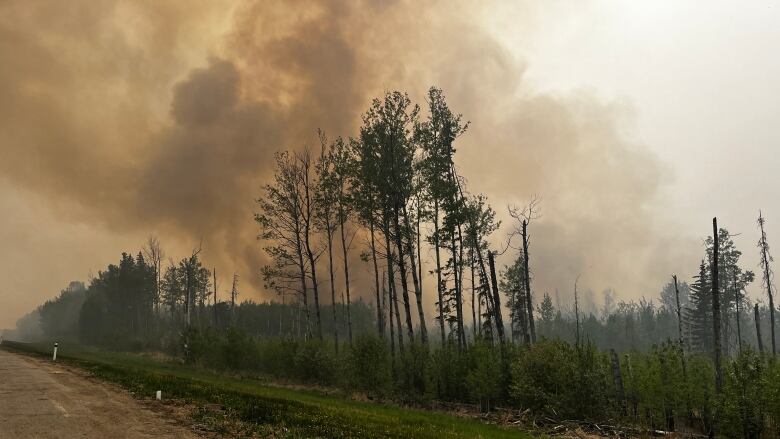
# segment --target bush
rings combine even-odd
[[[226,366],[233,370],[247,370],[256,369],[258,364],[259,354],[257,343],[248,336],[241,330],[230,328],[227,333],[227,339],[222,349]]]
[[[470,351],[472,367],[466,378],[467,387],[472,398],[479,401],[481,409],[485,411],[491,410],[495,401],[501,397],[506,375],[500,351],[500,349],[484,341],[480,341],[473,345]]]
[[[758,438],[764,428],[766,407],[772,403],[769,399],[765,399],[764,392],[768,383],[766,379],[766,366],[763,358],[749,348],[731,362],[724,365],[724,388],[719,419],[719,432],[727,437],[735,437]]]
[[[297,345],[297,350],[293,362],[295,377],[304,381],[327,385],[333,384],[336,380],[336,364],[332,356],[328,351],[324,344],[318,341],[310,340],[311,341],[302,342]]]
[[[452,342],[443,347],[434,351],[430,356],[430,360],[428,364],[427,379],[427,388],[430,396],[440,400],[453,401],[463,401],[469,399],[469,390],[467,386],[466,378],[471,367],[471,358],[469,353],[460,352]]]
[[[528,408],[539,413],[544,413],[557,417],[585,419],[603,419],[608,413],[608,391],[605,375],[608,363],[605,355],[601,354],[591,345],[575,347],[561,341],[551,341],[545,340],[525,348],[517,355],[512,366],[512,381],[509,395],[523,408]]]
[[[346,373],[342,383],[349,389],[363,391],[373,395],[384,396],[390,390],[392,379],[392,373],[390,365],[389,350],[386,343],[380,338],[373,336],[362,336],[355,338],[352,346],[349,350],[346,359]]]

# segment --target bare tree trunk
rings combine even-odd
[[[638,400],[636,390],[636,384],[634,378],[631,364],[631,360],[629,354],[625,354],[624,356],[626,364],[626,368],[628,379],[631,384],[630,398],[632,409],[632,414],[635,421],[638,419]]]
[[[614,349],[610,349],[611,361],[613,376],[614,381],[616,390],[616,397],[621,407],[623,414],[625,415],[627,414],[627,410],[624,385],[621,372],[620,363],[616,352]]]
[[[311,248],[307,230],[305,239],[306,245],[306,251],[310,266],[313,294],[317,324],[317,336],[322,342],[323,338],[321,319],[321,312],[319,303],[318,284],[316,273],[316,260],[312,248]]]
[[[760,353],[764,354],[764,348],[761,333],[760,319],[759,308],[758,304],[754,304],[754,316],[756,328],[757,345]]]
[[[400,314],[398,302],[398,289],[394,278],[391,283],[392,287],[391,294],[392,292],[393,299],[390,306],[394,306],[395,313],[396,327],[397,331],[396,331],[399,347],[399,352],[403,352],[404,348],[402,327]],[[413,343],[413,340],[410,340],[410,343]]]
[[[303,240],[307,257],[309,262],[312,287],[317,323],[317,335],[321,342],[323,340],[321,314],[319,302],[319,296],[318,283],[316,271],[316,260],[311,243],[311,230],[315,207],[312,198],[312,184],[310,181],[310,171],[311,165],[310,156],[310,152],[307,148],[298,158],[300,165],[300,178],[304,193],[304,202],[302,214],[304,227],[303,234]]]
[[[389,213],[385,212],[384,217],[384,228],[383,233],[385,237],[385,243],[387,263],[388,281],[390,306],[391,332],[391,337],[392,339],[393,325],[393,316],[395,313],[395,327],[398,338],[399,351],[403,351],[403,339],[398,310],[397,297],[397,293],[395,285],[394,268],[394,261],[390,237]]]
[[[461,291],[461,282],[459,276],[457,246],[455,236],[455,230],[453,226],[451,233],[451,249],[453,265],[453,271],[455,292],[456,308],[457,332],[458,348],[462,350],[464,347],[462,342],[463,326],[462,296]]]
[[[442,287],[441,264],[439,234],[439,213],[438,200],[434,200],[434,213],[433,217],[434,223],[434,242],[436,261],[437,287],[438,299],[438,305],[441,341],[443,347],[446,343],[446,335],[443,311],[443,296]]]
[[[458,257],[459,263],[458,263],[459,293],[459,299],[460,317],[459,321],[460,335],[462,340],[461,342],[464,350],[467,346],[465,328],[465,319],[463,310],[464,296],[464,274],[463,276],[464,268],[464,246],[463,239],[462,226],[459,222],[458,227],[458,243],[459,253]]]
[[[394,237],[396,248],[398,252],[398,262],[400,281],[402,290],[403,304],[405,312],[407,332],[410,343],[414,343],[414,332],[412,320],[409,294],[408,287],[407,273],[403,245],[403,231],[400,224],[400,201],[396,201],[393,211],[393,217],[395,234]]]
[[[391,355],[394,356],[395,354],[395,349],[394,318],[393,299],[392,286],[393,280],[390,278],[388,278],[387,295],[388,293],[388,304],[389,306],[388,311],[389,323],[390,339]]]
[[[530,284],[529,258],[528,245],[527,224],[527,220],[523,220],[522,225],[522,236],[523,244],[524,262],[525,284],[527,307],[527,313],[531,342],[536,343],[536,333],[533,312],[533,305],[532,294]]]
[[[213,284],[214,306],[214,324],[215,328],[218,327],[218,318],[217,305],[218,301],[217,296],[217,287],[216,268],[213,268]]]
[[[678,336],[680,348],[684,353],[684,348],[683,327],[681,315],[681,307],[679,293],[677,275],[672,275],[673,279],[675,291],[676,302],[676,306],[678,321]]]
[[[505,342],[503,320],[501,313],[500,297],[498,288],[498,284],[495,267],[494,258],[492,251],[488,251],[488,256],[490,271],[492,282],[493,298],[494,306],[493,313],[496,326],[496,331],[498,335],[500,343],[503,345]]]
[[[417,259],[418,277],[420,285],[419,284],[420,296],[423,292],[423,265],[421,259],[422,248],[421,245],[421,217],[422,213],[421,202],[418,195],[416,202],[417,211],[416,222]],[[426,338],[427,336],[427,327],[426,329]]]
[[[738,352],[741,356],[742,352],[742,340],[741,333],[740,310],[740,291],[738,285],[736,273],[736,268],[735,266],[733,276],[733,283],[735,291],[736,311],[736,323],[738,343]]]
[[[719,255],[719,240],[717,223],[717,219],[713,217],[713,258],[711,270],[712,288],[713,304],[712,302],[713,314],[714,347],[715,382],[716,392],[719,396],[722,391],[721,345],[722,341],[721,330],[721,319],[718,275]]]
[[[472,322],[473,328],[472,327],[474,340],[475,342],[477,338],[479,322],[477,320],[477,304],[474,302],[479,300],[476,296],[475,279],[475,270],[474,263],[473,250],[470,259],[470,265],[471,287]]]
[[[410,264],[415,292],[420,328],[421,343],[427,344],[428,340],[422,298],[422,290],[421,285],[422,279],[418,278],[417,263],[415,255],[415,248],[411,235],[406,239],[407,245],[407,251],[409,256]],[[404,205],[402,210],[404,221],[405,229],[411,233],[411,226],[406,206]]]
[[[681,314],[681,308],[677,276],[673,275],[678,322],[678,328],[679,346],[683,379],[683,384],[687,387],[687,364],[683,332],[683,328]],[[692,414],[690,404],[690,396],[686,391],[686,412],[688,416],[689,424],[692,418]]]
[[[383,296],[380,300],[380,287],[378,266],[376,253],[375,238],[375,233],[373,215],[369,222],[370,228],[370,238],[373,266],[374,267],[375,281],[377,316],[378,333],[381,338],[384,338],[384,307],[382,306]],[[383,280],[382,284],[384,284]]]
[[[348,255],[348,250],[346,242],[345,225],[345,218],[342,204],[339,203],[340,234],[343,254],[346,298],[347,319],[348,335],[348,339],[351,347],[353,338],[352,331],[351,308],[350,283]]]
[[[578,348],[580,345],[580,325],[579,316],[578,297],[577,282],[578,284],[579,275],[575,281],[574,289],[575,309],[575,322],[576,326],[575,343]]]
[[[764,228],[764,220],[760,211],[760,213],[758,222],[761,230],[761,237],[760,246],[762,254],[761,262],[764,273],[764,280],[767,291],[769,305],[770,327],[770,331],[772,350],[772,356],[776,355],[775,322],[775,312],[771,282],[771,269],[769,264],[771,260],[771,258],[768,253],[768,245]]]
[[[338,354],[339,346],[338,326],[337,319],[337,305],[335,293],[335,281],[333,261],[333,245],[332,241],[333,237],[332,234],[333,230],[330,223],[331,216],[329,212],[328,214],[324,215],[325,219],[325,226],[328,254],[328,263],[331,295],[332,299],[332,313],[334,337],[334,345],[336,354]]]
[[[190,283],[190,271],[189,260],[185,265],[185,271],[186,305],[186,325],[189,327],[191,324],[191,308],[193,307],[192,300],[192,295]]]

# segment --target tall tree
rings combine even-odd
[[[308,301],[308,265],[304,259],[304,221],[300,214],[304,199],[298,162],[287,152],[275,154],[275,164],[274,183],[263,186],[263,194],[257,201],[259,211],[254,217],[260,228],[259,239],[266,241],[265,252],[272,258],[272,263],[263,267],[261,271],[266,287],[283,296],[291,292],[304,307],[306,322],[306,335],[310,336],[310,323]]]
[[[532,292],[530,284],[529,253],[529,241],[528,226],[531,221],[539,217],[539,213],[538,209],[539,199],[535,196],[522,210],[515,207],[508,207],[510,216],[516,220],[519,224],[510,235],[510,240],[514,235],[519,235],[522,241],[522,257],[523,283],[522,287],[524,291],[523,298],[526,311],[528,326],[527,330],[528,336],[526,342],[536,342],[536,332],[533,311],[533,303]]]
[[[418,118],[419,107],[413,105],[407,95],[396,91],[387,93],[383,100],[374,99],[370,108],[363,116],[363,124],[360,131],[361,153],[360,161],[369,163],[373,172],[372,179],[382,207],[383,221],[386,225],[385,235],[393,239],[397,258],[393,259],[393,252],[388,251],[388,273],[392,279],[390,267],[394,261],[398,268],[406,320],[407,333],[410,340],[414,340],[414,334],[409,297],[407,274],[405,240],[411,239],[402,223],[402,214],[412,192],[413,164],[415,145],[411,135]],[[424,325],[424,318],[420,323]]]
[[[507,306],[509,310],[510,314],[512,333],[512,339],[519,338],[526,344],[530,342],[530,336],[528,331],[526,302],[525,297],[526,293],[525,286],[524,254],[520,253],[512,265],[506,267],[501,274],[500,288],[508,298]]]
[[[775,310],[773,298],[772,282],[773,273],[770,264],[773,260],[769,250],[769,246],[764,228],[765,220],[759,211],[758,225],[760,229],[761,235],[758,245],[761,255],[761,266],[763,273],[762,281],[767,293],[769,306],[770,326],[770,334],[772,349],[772,354],[776,356],[775,321]]]
[[[309,271],[313,295],[317,328],[317,337],[321,340],[323,339],[322,328],[321,310],[319,302],[319,286],[316,268],[321,252],[314,241],[314,222],[317,208],[315,197],[317,182],[314,173],[310,149],[306,147],[300,152],[295,154],[298,165],[298,177],[303,197],[302,201],[299,205],[299,211],[303,224],[303,238],[305,253],[308,259]]]
[[[337,220],[339,227],[342,252],[346,302],[348,339],[351,346],[353,340],[351,306],[350,278],[349,265],[349,253],[354,235],[348,231],[350,217],[352,216],[352,208],[353,204],[350,197],[350,177],[355,174],[352,170],[354,163],[350,149],[343,139],[339,138],[333,145],[332,150],[334,192],[336,204]]]
[[[714,348],[712,332],[713,323],[712,312],[712,290],[710,282],[711,277],[708,273],[704,260],[701,260],[698,275],[694,277],[694,281],[690,287],[690,299],[691,307],[687,309],[686,321],[691,335],[689,342],[692,349],[701,352],[712,352]]]
[[[458,247],[461,225],[464,221],[463,211],[465,199],[459,193],[459,180],[454,166],[455,142],[467,129],[468,123],[463,123],[461,114],[454,114],[447,104],[443,91],[432,86],[428,93],[427,100],[429,112],[427,120],[416,125],[415,137],[422,149],[422,156],[418,166],[424,186],[421,192],[432,206],[430,217],[434,226],[432,235],[427,238],[434,247],[436,266],[439,321],[442,343],[444,343],[446,314],[450,303],[454,306],[456,333],[459,346],[465,346],[465,336],[462,305],[463,301],[463,246]],[[443,275],[441,249],[446,247],[449,251],[448,270],[453,279],[452,298],[445,300],[446,280]]]
[[[333,258],[333,236],[338,225],[337,211],[334,207],[337,199],[338,184],[334,168],[333,145],[328,146],[324,134],[320,132],[321,153],[315,167],[317,173],[318,183],[315,194],[316,216],[315,216],[317,227],[320,231],[324,232],[327,246],[329,276],[330,280],[331,303],[335,350],[338,354],[339,342],[335,288],[335,282]]]
[[[717,226],[717,219],[713,217],[713,237],[712,256],[711,271],[713,323],[714,351],[715,383],[716,392],[719,396],[722,391],[721,345],[722,341],[721,332],[721,325],[722,325],[720,309],[719,270],[720,267],[719,262],[719,230]]]
[[[159,309],[161,297],[162,265],[162,260],[166,257],[159,240],[155,235],[150,235],[146,244],[142,250],[146,258],[150,263],[154,269],[155,290],[154,299],[154,307],[156,313]]]

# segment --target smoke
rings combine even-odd
[[[59,290],[68,270],[75,275],[115,260],[117,235],[136,248],[150,231],[158,233],[171,256],[203,243],[205,259],[222,273],[241,272],[250,297],[265,297],[256,272],[264,262],[252,217],[255,200],[270,174],[273,152],[315,143],[318,127],[331,136],[354,134],[370,99],[392,89],[407,90],[420,104],[428,85],[443,87],[451,106],[473,123],[459,146],[458,163],[472,190],[486,193],[503,217],[508,203],[523,204],[533,193],[543,196],[543,216],[532,225],[532,259],[538,290],[568,287],[579,272],[597,288],[609,286],[629,294],[654,294],[683,252],[667,253],[675,237],[663,232],[657,216],[657,188],[666,175],[664,166],[644,146],[633,144],[623,130],[630,125],[631,108],[582,94],[563,96],[533,93],[524,80],[525,63],[492,37],[480,13],[466,3],[262,1],[236,1],[228,7],[207,2],[133,2],[89,0],[65,4],[13,1],[0,4],[0,139],[0,178],[15,198],[22,193],[46,206],[48,216],[34,217],[23,227],[85,225],[95,228],[95,237],[80,244],[95,249],[95,257],[60,264],[56,286],[26,275],[13,288],[40,299]],[[30,242],[12,238],[0,253],[27,246]],[[504,238],[498,233],[494,239],[497,248]],[[509,263],[512,250],[500,261]]]

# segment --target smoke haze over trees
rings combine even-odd
[[[409,90],[414,101],[421,102],[428,83],[441,85],[454,107],[464,109],[475,124],[462,138],[456,163],[473,188],[490,197],[500,218],[506,217],[504,205],[522,203],[535,193],[545,195],[545,215],[536,223],[536,238],[547,243],[534,257],[549,268],[534,280],[542,288],[570,296],[567,287],[578,273],[587,270],[592,289],[612,288],[629,298],[647,294],[677,265],[694,257],[696,241],[666,229],[662,220],[651,215],[666,170],[653,153],[624,134],[625,108],[578,92],[568,96],[535,92],[524,78],[528,65],[496,40],[466,5],[365,4],[362,9],[336,2],[236,2],[227,8],[196,2],[185,8],[165,1],[149,5],[108,2],[76,2],[58,13],[42,5],[10,2],[3,5],[0,27],[10,43],[0,47],[3,68],[0,95],[4,100],[1,174],[6,182],[0,202],[74,251],[78,257],[63,259],[59,284],[46,284],[30,275],[3,288],[39,299],[77,273],[95,272],[112,260],[115,248],[130,248],[150,232],[169,238],[171,249],[183,253],[201,241],[220,272],[238,271],[253,298],[271,298],[254,270],[268,261],[257,249],[251,218],[256,189],[270,178],[274,152],[317,145],[316,128],[320,127],[331,139],[356,133],[360,116],[371,98],[390,88]],[[43,250],[45,245],[24,233],[6,236],[9,245]],[[365,269],[351,273],[359,286],[374,282]],[[435,266],[432,252],[422,253],[423,272]],[[9,318],[8,324],[38,300],[24,299],[28,305]],[[89,254],[79,249],[84,241],[94,243]],[[436,291],[428,279],[423,291]],[[371,18],[382,14],[381,24]]]

